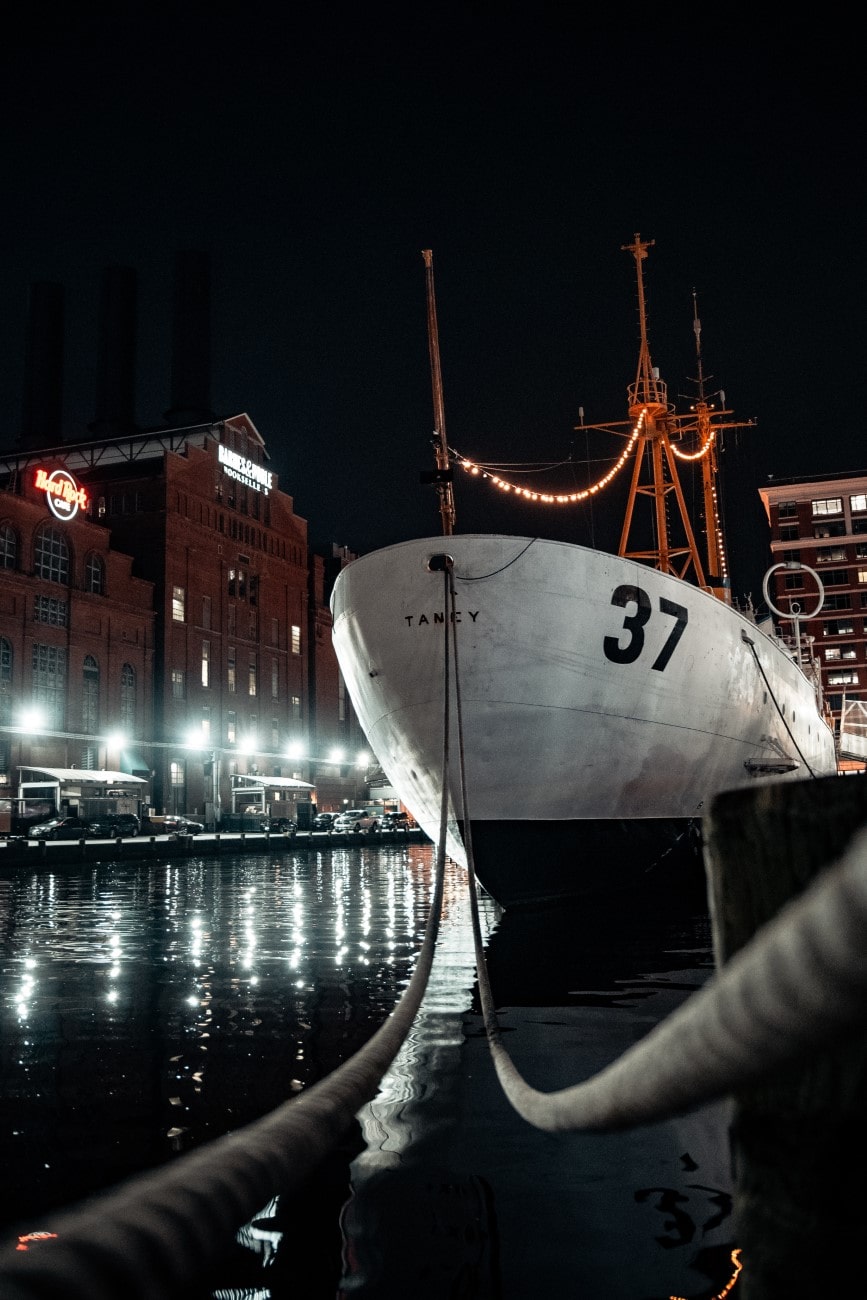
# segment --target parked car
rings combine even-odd
[[[97,817],[91,820],[89,824],[90,833],[94,836],[100,838],[114,838],[121,837],[126,838],[138,836],[140,829],[140,820],[135,814],[112,813]]]
[[[297,828],[295,821],[286,817],[267,817],[262,820],[261,825],[262,830],[271,833],[284,833],[295,832]]]
[[[142,826],[143,832],[149,834],[200,834],[204,829],[203,823],[179,814],[166,814],[166,815],[148,819]]]
[[[89,823],[78,816],[56,817],[31,826],[28,831],[28,838],[49,840],[86,838],[89,833]]]
[[[388,812],[383,815],[382,830],[387,831],[408,830],[410,825],[409,816],[404,812]]]
[[[338,814],[332,828],[335,833],[355,832],[359,833],[372,832],[379,829],[380,821],[377,815],[365,809],[350,809]]]
[[[185,816],[178,816],[172,819],[176,824],[171,827],[171,833],[194,835],[204,832],[204,823]]]
[[[330,812],[321,812],[316,815],[313,820],[312,827],[313,831],[329,831],[333,829],[337,814]]]

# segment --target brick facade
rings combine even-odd
[[[121,728],[123,708],[129,718],[129,667],[138,686],[133,731],[127,730],[126,754],[143,754],[151,776],[149,803],[155,810],[197,813],[211,825],[233,812],[233,776],[260,778],[272,815],[292,815],[298,800],[310,800],[310,791],[286,789],[285,777],[311,783],[320,807],[336,808],[364,797],[363,775],[351,762],[364,742],[345,696],[331,642],[331,617],[327,602],[336,559],[310,554],[307,521],[295,514],[292,497],[278,488],[263,440],[247,415],[215,423],[6,455],[0,463],[0,523],[15,532],[15,554],[0,572],[0,635],[8,646],[9,670],[0,680],[0,749],[7,783],[14,784],[21,761],[48,766],[121,764],[103,737]],[[34,689],[34,644],[52,646],[38,670],[47,680],[62,648],[67,661],[63,715],[24,753],[12,713],[30,701]],[[64,523],[54,519],[33,481],[38,467],[63,467],[88,493],[87,511]],[[64,537],[70,556],[67,572],[41,577],[34,564],[34,537],[44,525]],[[83,664],[88,653],[97,663],[99,700],[93,705],[93,666],[86,681]],[[98,565],[105,575],[102,591],[91,590]],[[337,745],[346,752],[342,762],[333,758]]]

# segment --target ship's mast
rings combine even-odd
[[[698,314],[696,293],[693,289],[693,325],[696,347],[698,397],[694,405],[696,427],[700,446],[707,449],[701,462],[709,590],[726,603],[731,604],[731,590],[727,578],[727,571],[717,493],[717,458],[716,435],[719,428],[734,426],[714,424],[712,407],[706,399],[701,348],[701,324]],[[720,395],[724,406],[724,395]]]
[[[422,250],[426,271],[428,337],[433,395],[434,425],[434,443],[437,469],[433,479],[436,483],[439,500],[443,534],[448,536],[453,534],[455,523],[455,512],[452,477],[446,433],[435,296],[432,260],[432,250]]]
[[[618,552],[622,556],[652,562],[656,568],[683,578],[692,566],[698,586],[707,589],[704,571],[681,487],[670,436],[677,424],[674,408],[668,401],[666,386],[651,363],[648,339],[642,263],[654,241],[642,241],[637,232],[631,245],[622,246],[623,250],[631,252],[635,260],[638,292],[640,344],[636,381],[628,390],[630,419],[639,430],[634,456],[634,466]],[[653,510],[655,546],[650,549],[630,550],[629,545],[636,502],[639,495],[651,497]],[[684,545],[672,545],[667,516],[667,498],[672,493],[675,497],[686,541]],[[644,463],[647,458],[651,463],[649,477]]]

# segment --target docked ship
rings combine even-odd
[[[802,646],[732,602],[716,495],[718,438],[722,429],[739,427],[723,401],[705,397],[698,314],[694,311],[699,396],[679,415],[651,361],[646,322],[644,263],[652,243],[637,236],[626,246],[636,266],[640,344],[636,381],[628,387],[628,419],[622,422],[622,452],[600,481],[572,494],[522,493],[567,504],[602,490],[618,473],[630,478],[618,553],[541,537],[456,532],[452,473],[480,474],[509,491],[509,481],[451,449],[445,437],[431,254],[426,249],[428,324],[434,395],[436,471],[443,533],[385,547],[354,560],[339,574],[332,596],[334,646],[351,700],[374,754],[396,793],[425,831],[457,862],[471,866],[480,885],[505,908],[628,890],[685,864],[702,879],[701,821],[716,794],[756,782],[808,780],[836,773],[835,741],[822,703],[819,673]],[[704,548],[700,554],[678,468],[687,461],[701,471]],[[639,534],[638,502],[650,505],[652,524]]]

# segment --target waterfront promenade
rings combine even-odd
[[[166,834],[110,839],[50,840],[31,840],[15,837],[0,841],[0,863],[30,865],[36,862],[52,863],[141,859],[158,860],[182,856],[211,857],[248,853],[317,852],[338,848],[431,843],[420,827],[407,829],[354,833],[300,831],[287,833],[252,831],[203,832],[196,835]]]

